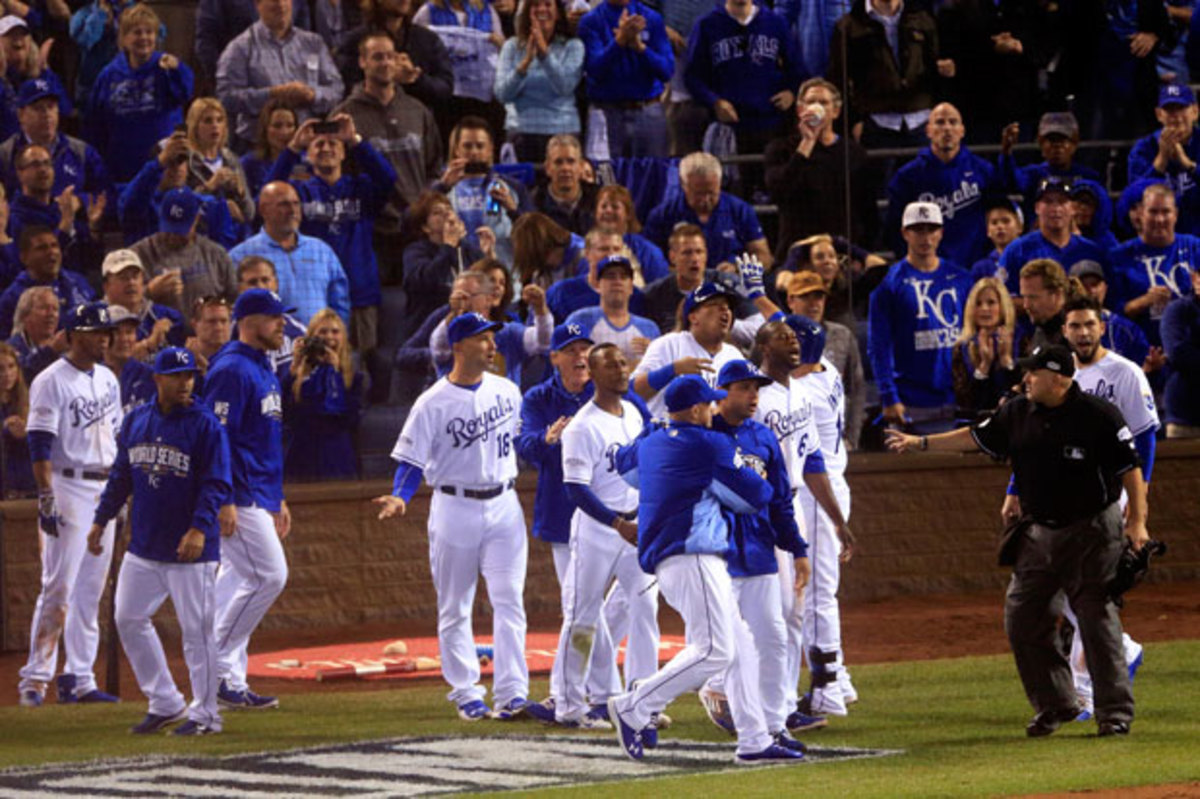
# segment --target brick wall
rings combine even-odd
[[[999,530],[998,513],[1008,470],[979,455],[910,455],[863,454],[851,457],[852,521],[862,551],[844,572],[842,596],[848,599],[875,599],[904,594],[971,591],[1002,586],[1008,573],[995,566],[995,540]],[[378,522],[369,499],[391,488],[382,481],[288,487],[295,531],[287,544],[291,574],[287,589],[264,623],[275,628],[327,628],[403,620],[435,630],[436,606],[428,568],[427,539],[424,528],[430,494],[423,488],[400,521]],[[1160,447],[1151,494],[1151,533],[1171,543],[1169,557],[1156,568],[1156,581],[1200,580],[1200,442],[1168,442]],[[34,532],[35,503],[23,501],[0,503],[0,524],[3,642],[5,649],[24,649],[40,576]],[[535,542],[531,543],[526,610],[532,618],[555,618],[560,599],[547,546]],[[526,473],[518,483],[523,507],[531,510],[536,477]],[[479,617],[488,613],[482,584],[475,604]]]

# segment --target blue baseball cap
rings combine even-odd
[[[448,333],[449,343],[453,345],[463,340],[488,331],[498,331],[504,326],[500,323],[494,322],[479,313],[465,313],[455,318],[448,326]]]
[[[602,259],[597,265],[595,274],[597,279],[603,276],[606,270],[614,267],[624,269],[632,279],[634,275],[634,268],[632,263],[629,258],[623,255],[618,254],[608,256]]]
[[[101,300],[75,305],[67,311],[64,327],[67,331],[79,331],[83,332],[96,331],[106,331],[111,329],[113,325],[108,312],[108,305]]]
[[[294,312],[296,309],[285,304],[278,294],[267,289],[261,288],[252,288],[242,293],[234,303],[233,312],[233,320],[237,321],[248,316],[258,314],[275,316]]]
[[[188,349],[181,347],[167,347],[160,351],[155,358],[153,369],[155,375],[171,374],[189,371],[196,372],[198,368],[193,353]]]
[[[52,83],[44,78],[35,78],[26,81],[20,86],[17,103],[18,108],[24,108],[46,97],[52,97],[61,100],[59,94]]]
[[[733,383],[749,380],[755,381],[761,386],[771,384],[773,379],[764,374],[750,361],[742,359],[737,359],[727,363],[720,369],[717,380],[717,385],[721,387],[727,386]]]
[[[706,282],[693,291],[685,298],[682,317],[686,320],[689,314],[699,306],[708,301],[719,298],[725,299],[729,303],[731,308],[735,307],[737,300],[737,296],[720,283]]]
[[[727,391],[713,388],[699,375],[690,374],[674,378],[664,390],[664,399],[668,413],[673,413],[688,409],[698,404],[721,400],[727,396]]]
[[[1164,107],[1170,105],[1191,105],[1196,103],[1195,96],[1189,86],[1183,85],[1170,84],[1162,87],[1159,92],[1158,107]]]
[[[585,341],[590,344],[594,342],[584,331],[583,326],[577,323],[564,323],[555,328],[552,335],[551,351],[560,351],[576,341]]]
[[[165,194],[159,208],[159,231],[173,234],[186,235],[190,233],[200,208],[200,197],[188,188],[176,188],[169,191]]]

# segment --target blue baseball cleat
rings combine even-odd
[[[641,733],[633,728],[622,718],[615,705],[616,698],[610,698],[607,703],[608,712],[616,733],[617,738],[627,756],[634,760],[641,760],[644,755]]]
[[[798,762],[804,760],[805,756],[803,752],[784,747],[775,742],[759,752],[747,754],[738,753],[736,759],[739,764],[746,765],[754,765],[784,762]]]
[[[469,722],[474,722],[493,717],[492,711],[483,700],[473,700],[458,706],[458,714],[461,720]]]
[[[130,732],[134,734],[150,734],[158,732],[173,724],[186,718],[186,707],[175,714],[163,715],[148,713],[142,721],[136,725],[130,728]]]

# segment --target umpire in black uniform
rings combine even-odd
[[[1128,494],[1128,514],[1123,531],[1136,551],[1149,539],[1146,528],[1146,490],[1131,433],[1115,405],[1082,391],[1073,380],[1074,366],[1071,351],[1060,344],[1037,349],[1023,362],[1025,395],[1006,402],[992,415],[976,425],[933,436],[919,437],[888,429],[886,442],[892,451],[919,450],[968,451],[977,448],[999,459],[1010,457],[1026,523],[1017,534],[1014,571],[1006,597],[1005,626],[1024,688],[1037,714],[1025,730],[1030,737],[1046,736],[1080,713],[1068,662],[1056,643],[1057,593],[1063,590],[1077,614],[1088,666],[1095,688],[1095,715],[1100,736],[1128,734],[1134,705],[1122,647],[1122,625],[1108,589],[1123,548],[1122,513],[1118,503],[1123,487]]]

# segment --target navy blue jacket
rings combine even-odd
[[[126,245],[130,245],[159,231],[158,209],[166,192],[161,185],[164,170],[156,157],[150,157],[120,192],[117,199],[117,211]],[[201,201],[201,221],[198,231],[227,249],[234,247],[241,242],[239,226],[234,223],[225,200],[223,188],[214,195],[192,190]]]
[[[219,528],[217,518],[220,507],[228,501],[230,489],[230,454],[225,435],[215,415],[199,401],[164,416],[156,401],[138,408],[125,418],[117,440],[118,451],[93,521],[101,526],[115,517],[131,493],[137,511],[131,515],[132,527],[129,552],[149,560],[172,563],[178,561],[176,551],[183,536],[191,527],[205,533],[205,544],[199,562],[219,561]]]
[[[126,416],[137,408],[155,401],[157,397],[157,389],[153,377],[153,370],[149,365],[134,358],[130,358],[124,364],[118,377],[123,412]]]
[[[593,103],[614,103],[652,100],[663,94],[664,86],[671,80],[675,67],[675,57],[660,14],[638,0],[629,0],[627,5],[617,6],[604,0],[579,20],[578,35],[585,47],[585,79],[586,93]],[[647,48],[640,53],[616,44],[613,32],[618,26],[618,20],[625,9],[631,15],[642,15],[647,22],[641,37]]]
[[[1164,351],[1170,367],[1164,394],[1165,420],[1169,423],[1200,427],[1200,298],[1193,296],[1175,300],[1168,305],[1162,320],[1162,338]]]
[[[356,479],[359,473],[356,446],[356,439],[365,393],[364,374],[355,372],[350,388],[346,386],[341,372],[328,364],[321,364],[302,383],[300,401],[294,399],[294,374],[289,373],[283,384],[285,407],[290,437],[285,463],[285,474],[289,479]]]
[[[731,545],[726,558],[731,577],[748,577],[778,573],[778,565],[774,550],[778,547],[799,558],[807,556],[807,546],[801,537],[795,518],[792,498],[793,492],[777,436],[766,426],[750,418],[734,428],[720,414],[714,415],[712,430],[731,436],[742,459],[772,486],[772,494],[769,503],[760,507],[755,514],[728,514],[731,531]]]
[[[239,507],[257,506],[278,513],[283,499],[282,400],[279,382],[265,353],[233,339],[213,356],[205,381],[204,398],[225,428],[229,442],[233,491],[232,502]]]

